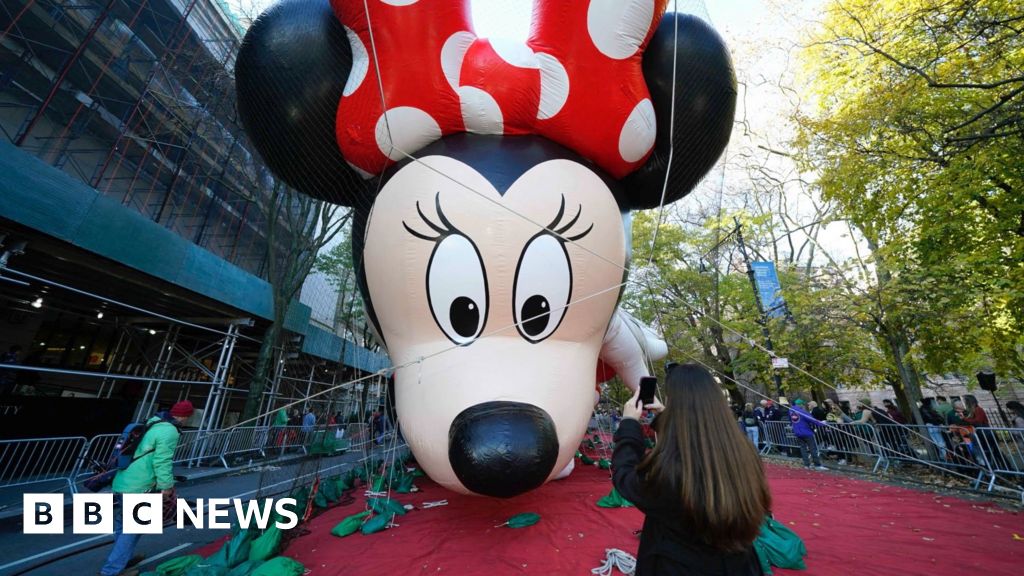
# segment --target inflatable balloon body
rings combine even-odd
[[[568,471],[592,411],[598,356],[633,388],[646,372],[641,354],[664,355],[663,345],[644,345],[657,339],[616,308],[628,269],[631,210],[671,203],[688,193],[718,158],[728,141],[737,93],[728,52],[715,32],[696,17],[664,13],[667,0],[552,0],[535,2],[530,39],[524,44],[478,38],[471,28],[468,1],[456,0],[285,0],[265,12],[250,28],[236,63],[239,111],[251,139],[269,167],[288,184],[307,195],[354,207],[353,254],[368,317],[395,365],[395,401],[401,428],[416,458],[432,479],[453,490],[500,497],[514,497]]]

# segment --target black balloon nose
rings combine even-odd
[[[540,486],[551,472],[557,458],[559,447],[554,423],[545,411],[535,406],[520,403],[497,401],[483,403],[467,408],[454,419],[449,432],[449,460],[456,475],[466,488],[479,494],[497,497],[512,497]]]

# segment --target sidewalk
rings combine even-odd
[[[70,529],[63,535],[22,535],[20,504],[15,514],[6,509],[0,522],[0,576],[23,574],[34,576],[64,576],[70,574],[95,574],[109,551],[112,537],[107,535],[91,536],[70,534]],[[219,468],[178,468],[175,472],[188,478],[177,485],[177,497],[189,500],[215,498],[252,498],[263,488],[265,492],[284,491],[301,475],[308,472],[303,470],[304,464],[312,464],[313,458],[298,454],[287,454],[282,458],[252,463],[253,467]],[[160,535],[143,536],[136,551],[150,560],[142,568],[151,568],[162,559],[184,554],[226,535],[229,531],[190,528],[181,530],[170,528]],[[320,467],[329,476],[348,470],[363,458],[361,450],[321,458]],[[72,555],[25,573],[28,568],[63,555]],[[381,455],[381,447],[374,447],[371,457]],[[67,527],[71,521],[69,508],[64,518]],[[23,487],[35,491],[39,485]]]

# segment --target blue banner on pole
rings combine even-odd
[[[768,316],[773,318],[785,316],[785,304],[781,292],[781,285],[773,262],[756,261],[751,263],[754,274],[754,278],[762,304]]]

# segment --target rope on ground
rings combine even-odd
[[[613,549],[606,549],[606,557],[602,565],[591,570],[591,573],[600,576],[611,576],[614,569],[618,569],[622,574],[629,575],[634,574],[636,566],[636,559],[630,554],[619,549],[611,548]]]

